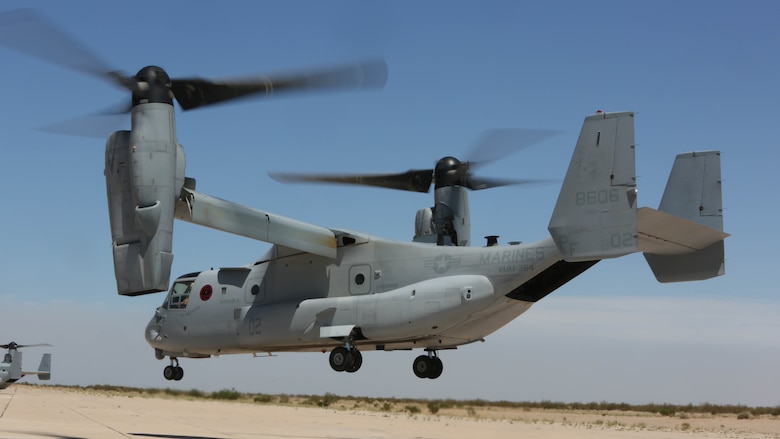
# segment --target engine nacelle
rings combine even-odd
[[[115,132],[107,139],[105,171],[113,247],[114,262],[118,293],[122,295],[139,295],[168,290],[173,256],[172,247],[173,225],[175,205],[184,182],[185,159],[182,147],[176,142],[173,118],[173,106],[164,104],[143,104],[132,109],[133,130]]]
[[[436,243],[438,245],[449,245],[466,246],[470,245],[470,218],[467,188],[459,186],[444,186],[435,188],[434,195],[435,205],[430,208],[424,208],[417,211],[415,219],[415,231],[414,242]]]
[[[415,234],[413,240],[415,242],[437,243],[437,236],[433,222],[433,212],[431,208],[422,208],[417,211],[415,218]]]

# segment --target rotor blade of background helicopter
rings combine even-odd
[[[210,80],[199,78],[181,78],[172,80],[172,90],[183,111],[248,96],[263,94],[267,96],[283,92],[325,89],[383,87],[387,79],[387,66],[384,60],[377,60],[332,67],[317,71],[229,80]]]
[[[0,45],[45,61],[107,80],[124,88],[129,88],[127,77],[114,70],[97,55],[66,32],[47,20],[43,16],[31,9],[19,9],[0,13]]]
[[[49,344],[25,344],[27,345],[20,344],[14,343],[16,342],[12,342],[8,344],[4,344],[0,345],[0,348],[5,349],[12,348],[10,347],[17,348],[35,347],[48,346],[52,346]]]
[[[341,175],[314,175],[279,173],[268,173],[275,180],[285,183],[317,182],[346,184],[363,185],[417,192],[428,192],[432,183],[433,175],[433,170],[429,169],[425,170],[411,170],[404,173],[396,174]]]

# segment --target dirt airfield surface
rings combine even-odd
[[[163,392],[156,396],[142,396],[116,392],[42,386],[16,385],[0,392],[0,439],[54,438],[75,439],[149,438],[177,439],[324,438],[389,438],[430,439],[520,438],[780,438],[780,417],[766,416],[738,420],[736,415],[690,415],[685,418],[628,412],[508,409],[495,407],[465,407],[443,409],[432,415],[422,402],[413,410],[408,403],[394,403],[390,406],[379,399],[370,404],[336,400],[327,407],[316,407],[291,400],[286,404],[215,400],[202,398],[166,397]]]

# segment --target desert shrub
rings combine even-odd
[[[457,401],[456,401],[452,399],[446,399],[438,402],[441,409],[450,409],[455,407],[458,405]]]
[[[204,397],[204,393],[202,391],[195,389],[193,389],[187,392],[187,396],[189,396],[195,398],[200,398]]]
[[[239,392],[234,389],[224,389],[219,391],[211,393],[210,398],[214,399],[223,400],[237,400],[242,396]]]
[[[749,411],[743,411],[737,414],[737,419],[751,419],[753,418],[753,414]]]
[[[437,401],[429,401],[427,404],[427,408],[428,408],[431,414],[437,414],[440,409],[440,403]]]
[[[407,405],[405,408],[405,410],[409,412],[411,414],[416,414],[421,412],[420,408],[416,405]]]
[[[253,401],[257,403],[269,403],[273,401],[273,400],[272,396],[263,394],[259,394],[254,396]]]
[[[332,394],[334,393],[326,392],[322,399],[322,405],[325,407],[329,406],[334,403],[339,399],[338,395]]]
[[[336,402],[339,398],[338,396],[329,392],[321,397],[314,395],[310,395],[306,403],[309,404],[321,407],[327,407]]]

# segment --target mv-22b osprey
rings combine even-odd
[[[37,375],[40,380],[49,380],[51,377],[51,353],[44,353],[37,371],[24,371],[22,368],[22,352],[19,350],[26,347],[49,346],[48,344],[43,344],[21,345],[14,342],[0,345],[0,348],[7,349],[0,364],[0,389],[7,388],[25,376],[30,375]]]
[[[549,236],[531,244],[470,246],[467,190],[487,187],[471,176],[467,164],[450,157],[440,160],[435,170],[391,176],[365,176],[345,181],[425,191],[434,184],[435,206],[417,212],[415,239],[411,242],[393,241],[356,231],[311,225],[196,192],[195,180],[185,176],[185,154],[176,137],[173,99],[186,109],[277,89],[364,85],[365,72],[377,68],[363,64],[325,74],[250,81],[171,80],[163,69],[149,65],[134,76],[121,76],[78,45],[81,59],[90,58],[90,66],[65,64],[108,79],[132,92],[131,130],[114,132],[107,140],[105,169],[118,294],[129,296],[169,291],[144,332],[158,359],[171,359],[164,372],[165,379],[181,380],[183,372],[178,359],[235,354],[264,354],[298,351],[330,351],[329,362],[334,371],[356,372],[362,365],[362,351],[424,350],[412,363],[414,374],[421,378],[439,378],[444,368],[438,352],[482,340],[529,309],[533,304],[600,261],[642,251],[659,282],[671,282],[707,279],[724,273],[724,255],[719,152],[711,151],[677,155],[659,209],[637,207],[633,112],[597,113],[586,117],[548,226]],[[266,254],[245,266],[205,270],[178,277],[169,289],[174,218],[273,244]],[[57,33],[32,13],[20,14],[36,25],[27,28]],[[70,40],[60,32],[59,44]],[[407,178],[408,188],[397,181]],[[42,56],[61,63],[61,58]]]

